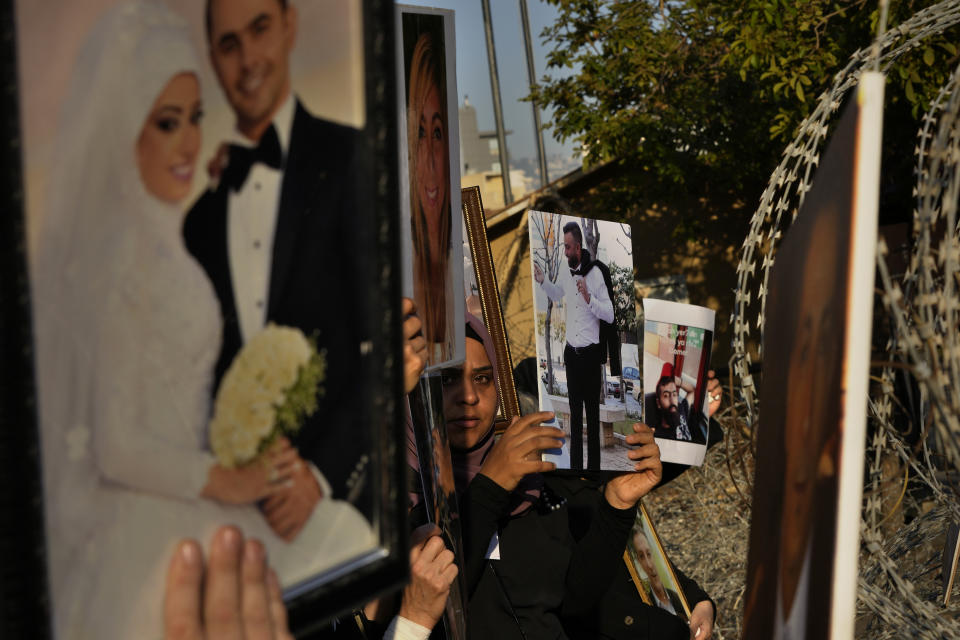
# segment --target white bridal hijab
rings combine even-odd
[[[144,206],[151,205],[175,211],[148,195],[140,180],[135,153],[136,142],[154,101],[171,78],[181,72],[198,73],[200,65],[184,21],[160,3],[147,0],[127,0],[108,10],[94,26],[77,56],[61,115],[55,151],[48,210],[42,224],[37,264],[38,284],[60,280],[90,292],[100,286],[97,277],[115,245],[115,239],[139,223]]]
[[[99,372],[127,368],[135,375],[143,360],[130,359],[131,335],[155,329],[141,326],[143,318],[116,318],[117,299],[127,291],[142,291],[143,282],[183,286],[183,279],[153,258],[179,246],[182,206],[163,203],[147,193],[140,178],[135,147],[153,104],[170,79],[182,72],[198,73],[200,66],[185,21],[160,3],[147,0],[123,0],[100,16],[76,57],[62,109],[52,160],[46,211],[38,221],[37,210],[30,210],[30,224],[40,224],[36,249],[31,261],[37,352],[38,395],[47,511],[48,547],[57,623],[62,630],[88,602],[80,594],[94,591],[86,570],[104,550],[95,548],[112,524],[120,525],[119,506],[105,496],[97,458],[97,441],[104,414],[126,404],[121,397],[112,402]],[[174,264],[184,264],[193,271],[192,288],[179,294],[201,296],[197,303],[209,323],[195,342],[208,344],[197,372],[207,379],[219,344],[219,318],[213,291],[200,269],[175,256]],[[199,405],[183,417],[203,427],[210,389],[199,382],[189,401]],[[131,436],[141,434],[145,425],[133,423],[125,426]],[[143,386],[163,384],[144,375]],[[169,324],[170,317],[158,317],[155,324]],[[176,324],[165,329],[169,333],[184,329]],[[131,456],[126,463],[143,464]],[[157,299],[157,290],[144,295]]]

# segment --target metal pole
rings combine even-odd
[[[536,78],[527,5],[527,0],[519,0],[528,74],[528,81],[532,92],[536,82]],[[532,106],[540,176],[540,186],[544,187],[549,183],[543,135],[541,126],[540,113],[537,101],[531,100]]]
[[[482,0],[483,17],[485,29],[488,63],[490,71],[491,85],[498,144],[498,148],[504,194],[504,206],[508,205],[513,201],[510,183],[508,159],[499,82],[496,59],[490,7],[489,0]]]

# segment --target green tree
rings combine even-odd
[[[536,266],[540,269],[542,277],[555,284],[560,269],[562,254],[562,239],[560,222],[561,218],[560,214],[552,213],[531,213],[531,219],[536,234],[537,244],[531,247],[531,253]],[[547,297],[547,308],[544,316],[543,331],[545,338],[545,353],[548,378],[548,393],[555,393],[555,385],[552,354],[551,327],[554,304],[553,300]]]
[[[790,0],[745,0],[735,3],[710,1],[704,3],[718,16],[719,29],[731,48],[726,60],[736,66],[742,80],[756,85],[758,98],[769,103],[776,111],[770,130],[771,136],[785,142],[794,135],[797,125],[813,107],[813,100],[832,83],[834,74],[844,66],[853,52],[870,45],[877,27],[878,3],[865,0],[794,2]],[[957,63],[957,48],[946,35],[928,40],[921,49],[899,61],[890,77],[893,102],[905,101],[913,117],[921,115]],[[931,1],[908,0],[892,3],[887,28],[892,28],[908,19],[918,11],[936,3]]]
[[[609,267],[614,293],[613,305],[614,309],[614,323],[618,331],[636,336],[638,332],[636,309],[635,303],[636,299],[633,271],[623,266],[611,263]]]
[[[554,341],[562,343],[565,339],[566,334],[565,317],[565,313],[563,313],[553,319],[552,336]],[[562,309],[562,303],[559,304],[558,309]]]
[[[621,214],[640,197],[667,198],[681,185],[711,198],[711,190],[735,191],[754,203],[785,146],[822,91],[830,86],[853,52],[870,45],[876,25],[878,3],[855,0],[547,0],[559,10],[557,21],[540,34],[551,49],[547,59],[548,73],[530,95],[542,105],[553,109],[552,130],[556,138],[580,142],[587,166],[615,160],[621,169],[600,196],[607,199],[601,206]],[[955,28],[898,59],[889,76],[887,121],[896,125],[885,127],[885,169],[909,165],[920,116],[958,62]],[[892,5],[887,27],[891,29],[934,1],[903,0]],[[910,173],[893,183],[895,206],[909,210]],[[695,210],[677,220],[675,232],[693,238],[698,231]]]
[[[547,62],[549,71],[567,75],[546,75],[532,94],[540,104],[553,107],[552,133],[561,140],[574,139],[582,145],[587,165],[617,159],[633,168],[649,171],[665,182],[667,187],[698,181],[707,168],[741,166],[730,175],[752,173],[741,165],[744,147],[756,150],[756,141],[770,138],[756,116],[759,106],[751,104],[752,89],[740,77],[733,62],[726,57],[731,50],[720,30],[720,17],[714,12],[700,10],[700,2],[652,2],[648,0],[549,0],[559,8],[558,22],[546,28],[540,36],[552,46]],[[773,156],[773,144],[759,145],[767,165]]]

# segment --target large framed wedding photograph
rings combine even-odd
[[[312,3],[293,0],[98,0],[92,3],[15,1],[15,51],[19,121],[23,204],[11,203],[25,231],[4,240],[27,267],[20,297],[4,297],[4,317],[24,316],[23,339],[32,333],[51,619],[55,638],[160,638],[163,579],[177,541],[191,536],[205,544],[218,525],[233,524],[262,541],[279,576],[295,631],[301,633],[401,581],[407,572],[402,418],[400,412],[399,275],[396,94],[393,4],[376,0]],[[17,413],[32,418],[28,395]]]

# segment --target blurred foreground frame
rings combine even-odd
[[[370,161],[365,172],[370,178],[367,196],[370,214],[354,219],[357,235],[365,245],[368,264],[360,275],[366,281],[356,287],[367,333],[357,371],[370,397],[365,413],[371,450],[365,478],[372,495],[372,523],[376,547],[346,564],[333,567],[285,593],[292,630],[298,637],[308,637],[335,616],[402,585],[408,575],[405,459],[403,441],[402,389],[398,234],[397,129],[395,114],[396,83],[394,69],[394,6],[384,0],[362,1],[363,72],[367,117],[355,143]],[[25,183],[17,55],[17,29],[13,2],[4,2],[0,10],[3,39],[3,118],[5,182],[0,253],[0,337],[4,366],[0,368],[0,507],[0,546],[4,559],[0,566],[0,638],[53,638],[52,623],[55,604],[51,604],[44,508],[31,300],[27,262]]]
[[[479,187],[469,187],[461,190],[461,196],[463,216],[483,314],[482,320],[492,339],[497,360],[498,410],[495,425],[496,432],[500,433],[507,428],[513,418],[521,415],[513,372],[513,366],[504,321],[494,265],[486,230],[486,219],[481,200]]]
[[[24,194],[21,163],[22,144],[19,121],[16,43],[13,1],[0,5],[3,54],[2,73],[3,92],[2,117],[4,184],[2,191],[4,215],[0,216],[0,348],[4,365],[0,368],[0,513],[0,552],[4,559],[0,564],[0,638],[52,638],[45,544],[38,424],[34,386],[33,352],[24,224]]]

